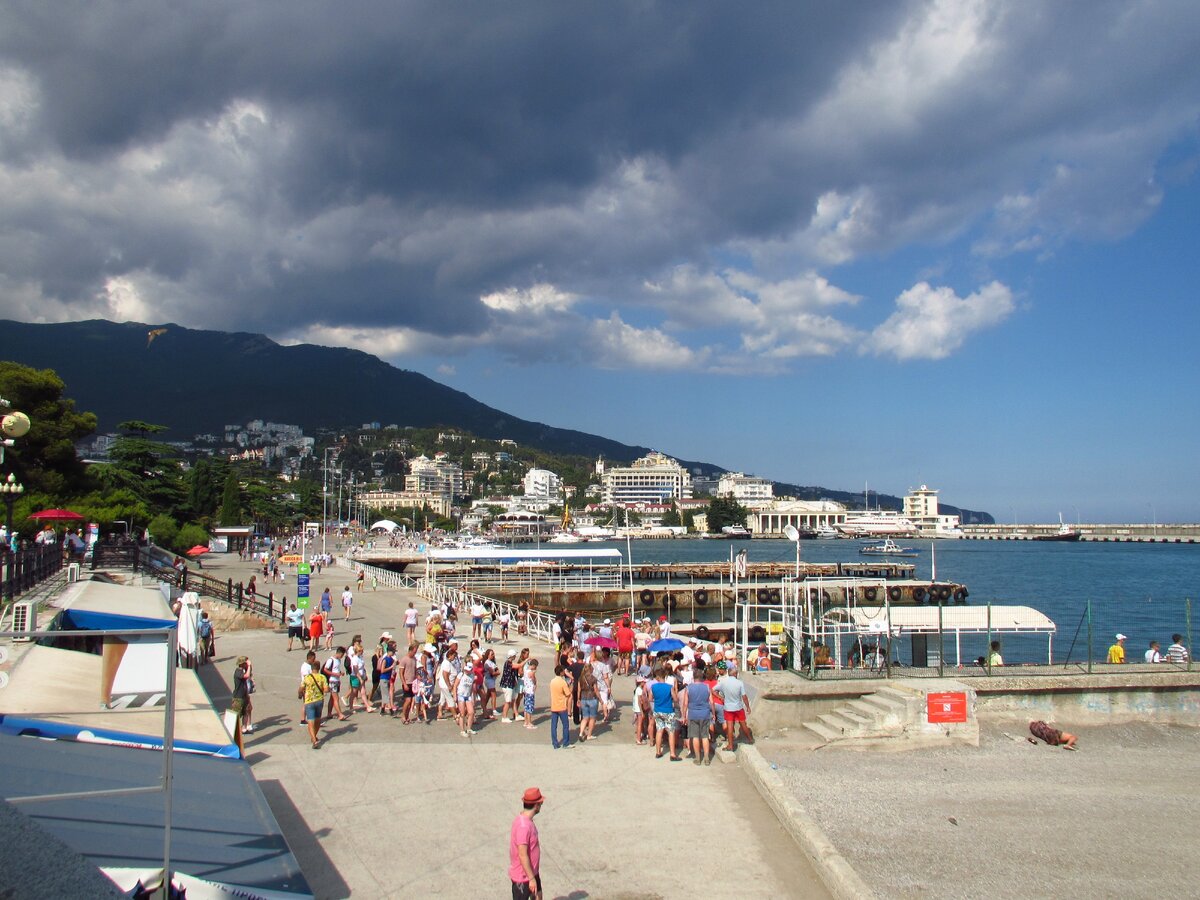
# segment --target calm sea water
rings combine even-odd
[[[1187,633],[1186,600],[1200,598],[1200,545],[1026,542],[952,540],[935,542],[937,579],[964,583],[970,591],[969,604],[1028,605],[1048,615],[1059,627],[1054,639],[1055,661],[1063,661],[1074,642],[1070,659],[1087,659],[1086,608],[1091,600],[1094,652],[1101,658],[1117,632],[1126,633],[1129,659],[1140,659],[1152,638],[1160,641],[1165,651],[1173,632]],[[795,559],[795,544],[781,540],[727,541],[669,540],[665,541],[632,541],[630,547],[634,564],[728,560],[730,549],[745,549],[751,562],[789,562]],[[813,562],[863,561],[858,540],[804,541],[800,544],[802,560]],[[1005,637],[1006,657],[1045,661],[1045,639]],[[930,541],[898,541],[918,552],[917,558],[902,560],[916,564],[916,578],[932,578],[933,554]],[[969,648],[971,657],[982,655],[982,638]],[[626,544],[611,544],[591,546],[614,546],[626,551]]]

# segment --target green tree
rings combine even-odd
[[[673,507],[668,512],[664,514],[661,521],[663,526],[679,526],[683,524],[680,514],[677,508]]]
[[[707,511],[708,533],[719,533],[724,526],[735,525],[745,526],[748,510],[731,497],[715,497],[710,501]]]
[[[177,552],[182,553],[196,545],[208,545],[210,537],[207,531],[201,526],[195,523],[189,523],[180,528],[173,549]]]
[[[174,548],[179,532],[179,525],[173,518],[164,514],[159,514],[149,521],[148,529],[153,540],[159,546],[170,548]]]
[[[209,520],[218,515],[219,509],[223,501],[223,488],[226,482],[229,467],[222,461],[213,459],[201,458],[194,465],[185,478],[188,488],[187,505],[192,517],[199,520]]]
[[[185,505],[186,493],[177,451],[169,445],[150,437],[165,432],[166,427],[137,420],[130,420],[117,425],[124,434],[116,440],[110,451],[110,463],[95,467],[97,476],[105,487],[112,489],[122,488],[130,491],[154,511],[177,515]]]
[[[73,496],[87,492],[92,487],[89,473],[75,451],[75,442],[93,433],[96,427],[95,414],[76,411],[74,401],[64,398],[65,383],[51,370],[39,370],[4,360],[0,365],[0,396],[11,402],[11,410],[26,413],[30,420],[30,431],[5,452],[5,468],[16,473],[29,492],[45,493],[60,503]],[[10,410],[2,409],[0,414],[7,414]]]
[[[227,526],[239,525],[241,521],[241,493],[239,480],[236,472],[230,471],[226,477],[224,485],[219,517],[220,523]]]

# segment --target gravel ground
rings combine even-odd
[[[889,753],[832,749],[808,750],[781,740],[760,742],[760,749],[854,868],[883,896],[928,898],[1085,896],[1104,897],[1195,896],[1195,816],[1200,787],[1200,729],[1143,724],[1074,729],[1080,740],[1077,753],[1025,741],[1027,722],[982,725],[981,746]]]

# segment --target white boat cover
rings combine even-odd
[[[955,605],[941,607],[941,629],[946,632],[981,633],[1055,633],[1057,625],[1043,613],[1029,606],[971,606]],[[935,606],[894,606],[890,608],[860,606],[851,608],[844,607],[829,611],[825,616],[826,622],[850,622],[858,630],[864,632],[898,629],[905,633],[937,633],[939,629],[939,608]],[[890,610],[890,627],[888,616]]]

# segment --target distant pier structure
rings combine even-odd
[[[1110,542],[1192,544],[1200,543],[1200,524],[1135,523],[1131,524],[1077,524],[1069,527],[1079,531],[1079,542]],[[989,525],[962,525],[963,538],[977,540],[1042,540],[1059,532],[1060,524],[1027,524],[1000,523]]]

